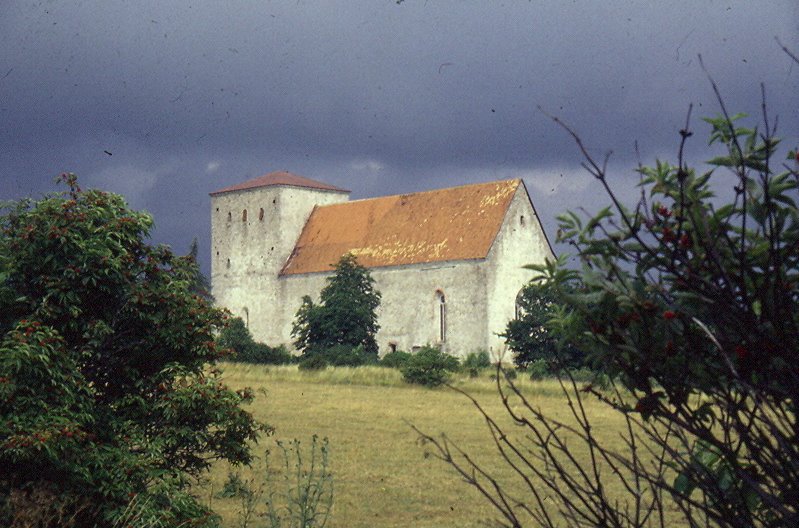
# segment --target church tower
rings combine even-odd
[[[346,202],[349,197],[349,191],[286,172],[274,172],[251,180],[210,193],[211,199],[211,232],[212,259],[211,272],[212,292],[218,305],[227,307],[234,315],[242,318],[256,340],[275,345],[284,342],[284,335],[272,335],[273,322],[283,317],[277,294],[279,273],[291,255],[302,229],[315,206]]]

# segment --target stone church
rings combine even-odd
[[[303,296],[310,295],[316,303],[333,266],[344,253],[351,252],[370,272],[383,298],[377,315],[381,328],[376,336],[381,356],[392,350],[412,351],[428,343],[455,355],[461,356],[484,349],[497,357],[505,351],[504,341],[498,335],[515,315],[517,295],[534,273],[522,267],[554,256],[522,179],[473,184],[425,192],[350,201],[347,190],[285,172],[275,172],[211,193],[212,243],[212,291],[217,303],[244,319],[255,339],[272,345],[291,344],[291,327]]]

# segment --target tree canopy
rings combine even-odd
[[[130,210],[120,196],[95,190],[81,191],[73,174],[63,174],[69,192],[9,204],[0,219],[0,468],[0,520],[4,526],[36,514],[37,526],[109,526],[133,510],[138,518],[151,523],[210,525],[211,513],[186,492],[190,478],[199,476],[215,458],[243,464],[251,460],[248,444],[262,427],[239,406],[253,398],[247,390],[232,392],[221,383],[214,365],[219,355],[213,338],[224,325],[226,315],[192,292],[198,272],[191,257],[177,257],[166,247],[146,244],[152,220],[147,214]]]
[[[380,304],[381,295],[374,287],[374,280],[368,270],[359,264],[355,256],[347,253],[336,263],[334,274],[327,279],[327,283],[320,293],[320,302],[317,306],[308,295],[303,298],[303,303],[297,313],[292,332],[295,346],[305,354],[323,353],[338,346],[361,349],[368,358],[377,359],[378,349],[375,337],[379,327],[376,311]]]

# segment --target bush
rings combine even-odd
[[[252,400],[250,390],[232,391],[223,386],[213,365],[220,355],[212,336],[223,326],[225,314],[191,291],[196,281],[196,266],[191,258],[175,256],[168,248],[145,243],[153,221],[148,215],[130,210],[121,196],[78,188],[74,175],[63,175],[70,192],[12,204],[0,219],[0,441],[0,526],[20,525],[34,514],[41,526],[69,524],[80,527],[109,526],[137,504],[147,504],[147,520],[172,525],[210,526],[210,512],[187,492],[188,481],[201,475],[214,458],[240,463],[250,462],[249,442],[255,439],[260,426],[239,405]]]
[[[307,350],[303,357],[309,357],[315,355],[319,355],[324,358],[327,363],[332,366],[348,366],[353,367],[376,362],[376,358],[371,354],[366,352],[362,346],[353,347],[349,345],[337,345],[327,348],[321,348],[313,347]]]
[[[280,345],[277,347],[271,347],[263,343],[255,342],[245,348],[243,352],[236,357],[235,360],[249,363],[279,365],[292,363],[294,358],[284,345]]]
[[[298,369],[301,371],[315,371],[324,369],[329,365],[325,359],[322,355],[313,355],[301,359],[298,365]]]
[[[762,126],[740,126],[744,114],[730,115],[721,103],[722,116],[704,120],[710,125],[710,144],[723,147],[698,172],[683,158],[691,130],[680,130],[679,159],[673,164],[658,160],[652,167],[639,166],[641,199],[630,208],[622,204],[610,185],[604,162],[591,158],[577,135],[567,128],[586,157],[584,165],[604,188],[614,204],[587,218],[571,212],[560,217],[558,239],[579,251],[579,269],[564,258],[535,268],[563,307],[552,311],[543,324],[556,346],[568,344],[587,353],[589,361],[609,376],[613,396],[596,391],[594,373],[584,369],[559,375],[569,404],[564,416],[547,415],[512,383],[498,386],[504,410],[522,432],[501,425],[474,398],[502,458],[521,480],[506,487],[447,438],[422,434],[423,441],[491,502],[507,526],[607,526],[637,528],[684,526],[692,528],[766,528],[799,526],[799,363],[795,360],[799,344],[799,152],[788,151],[788,163],[779,163],[773,119],[767,113],[763,92]],[[600,416],[587,411],[584,398],[595,399],[626,421],[613,443],[596,436],[595,426]],[[710,182],[721,171],[728,173],[718,182]],[[582,377],[590,381],[581,387],[575,382]],[[590,452],[590,461],[575,455]],[[556,496],[557,507],[546,503]]]
[[[447,381],[451,373],[459,370],[459,362],[457,358],[442,352],[437,348],[428,345],[423,347],[417,352],[411,356],[407,362],[401,369],[404,378],[406,382],[431,387],[439,386]]]
[[[271,347],[263,343],[254,341],[250,332],[241,318],[236,317],[230,319],[227,326],[221,331],[217,341],[219,347],[230,350],[230,356],[226,359],[236,362],[244,362],[258,364],[287,364],[293,362],[293,357],[283,344],[276,347]]]
[[[530,380],[540,380],[548,377],[554,375],[552,372],[548,361],[544,359],[539,358],[528,363],[525,371]]]
[[[462,366],[464,370],[468,373],[470,377],[474,378],[478,376],[481,370],[486,369],[491,366],[490,357],[489,353],[483,349],[482,351],[469,353],[464,360]]]
[[[390,352],[383,357],[380,362],[380,365],[385,367],[392,368],[400,369],[405,366],[410,359],[412,355],[406,352],[397,350],[397,351]]]

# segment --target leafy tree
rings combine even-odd
[[[194,277],[190,286],[190,291],[204,298],[205,300],[213,302],[214,299],[211,293],[211,285],[208,278],[200,269],[198,263],[199,246],[196,236],[192,241],[188,257],[195,263]]]
[[[367,269],[357,263],[356,256],[347,253],[336,263],[334,274],[327,279],[327,283],[320,295],[320,304],[316,305],[309,296],[305,296],[296,316],[292,331],[295,346],[305,355],[322,354],[336,346],[343,345],[354,349],[361,346],[365,359],[373,361],[377,360],[378,348],[375,337],[379,328],[376,311],[380,303],[380,293],[374,289],[374,281]]]
[[[611,187],[605,169],[588,154],[578,136],[567,127],[586,157],[586,166],[608,193],[613,205],[586,219],[570,212],[560,218],[559,240],[576,247],[582,267],[573,270],[562,261],[541,267],[545,283],[568,308],[552,314],[545,326],[559,339],[584,351],[614,379],[614,391],[599,391],[590,383],[580,388],[567,371],[562,381],[570,415],[568,419],[547,416],[511,382],[497,382],[507,413],[524,428],[523,439],[507,431],[476,402],[502,455],[529,491],[528,500],[520,501],[446,437],[421,436],[433,445],[435,454],[450,464],[493,503],[508,526],[602,526],[625,527],[671,526],[748,528],[799,526],[799,363],[795,360],[799,344],[799,176],[796,151],[788,152],[788,164],[775,160],[779,142],[764,102],[762,128],[738,124],[745,116],[728,114],[719,95],[722,115],[705,120],[710,126],[710,145],[720,145],[723,150],[707,162],[711,169],[698,173],[682,156],[692,131],[683,128],[677,162],[639,168],[643,197],[633,209],[622,205]],[[624,422],[622,449],[598,441],[583,400],[590,394],[620,414]],[[612,487],[627,491],[623,497],[609,495]],[[726,172],[720,182],[713,182],[717,172]]]
[[[271,347],[264,343],[256,342],[242,319],[238,317],[230,318],[227,326],[222,330],[217,339],[217,345],[223,349],[230,350],[231,353],[227,360],[261,364],[282,364],[289,363],[294,359],[285,346]]]
[[[261,426],[240,405],[253,399],[249,391],[230,391],[219,381],[219,371],[212,367],[219,354],[214,343],[214,333],[224,325],[225,314],[190,292],[197,270],[191,258],[177,257],[166,247],[145,244],[152,222],[148,215],[130,210],[120,196],[95,190],[81,191],[72,174],[63,174],[69,192],[10,204],[0,219],[0,468],[0,524],[7,526],[28,520],[39,526],[109,526],[134,514],[142,525],[214,525],[212,514],[188,493],[186,486],[217,458],[243,464],[250,461],[249,441],[255,440]]]
[[[442,351],[438,348],[426,345],[410,356],[400,369],[406,382],[431,387],[436,387],[445,383],[450,377],[452,373],[460,369],[459,359]]]
[[[520,311],[519,317],[509,321],[502,336],[513,353],[514,364],[519,368],[527,368],[531,363],[541,360],[547,363],[550,371],[555,372],[561,369],[581,366],[584,359],[582,352],[569,343],[563,343],[559,347],[555,335],[546,325],[550,318],[563,308],[551,286],[534,281],[524,287],[518,300]]]

